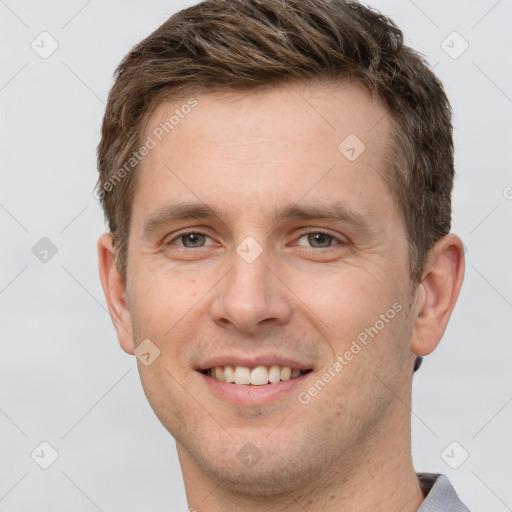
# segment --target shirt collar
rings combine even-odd
[[[446,476],[442,474],[422,473],[417,473],[419,483],[425,497],[425,499],[417,512],[470,512],[468,508],[461,502],[457,494]]]

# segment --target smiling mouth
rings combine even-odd
[[[246,385],[259,386],[277,383],[281,381],[285,381],[295,379],[312,371],[311,369],[300,369],[283,366],[274,365],[270,366],[260,366],[252,368],[241,366],[234,366],[226,365],[207,369],[202,371],[203,374],[220,381],[240,385]]]

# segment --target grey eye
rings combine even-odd
[[[188,248],[201,247],[205,245],[205,241],[207,237],[206,235],[199,233],[190,232],[182,235],[178,238],[182,243],[183,246]]]
[[[303,235],[299,240],[299,246],[301,240],[306,238],[309,245],[314,248],[327,248],[333,245],[334,237],[324,233],[318,232],[314,232]]]

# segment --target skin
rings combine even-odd
[[[441,339],[460,290],[464,271],[462,241],[453,233],[440,239],[432,250],[419,285],[411,288],[405,227],[385,180],[390,124],[386,109],[357,85],[287,85],[250,92],[219,91],[194,96],[199,104],[143,160],[134,197],[128,250],[127,283],[122,280],[115,265],[111,234],[105,233],[98,242],[101,281],[121,346],[129,355],[147,337],[161,352],[149,367],[137,361],[143,388],[158,418],[175,439],[189,505],[198,511],[297,511],[301,510],[416,511],[423,499],[411,459],[410,432],[412,371],[415,354],[429,355]],[[196,370],[205,358],[228,353],[259,354],[272,351],[307,362],[312,371],[296,390],[267,405],[236,405],[214,395]],[[350,348],[354,339],[397,302],[403,308],[305,405],[298,401],[298,392],[307,390]],[[367,219],[367,231],[345,219],[273,219],[269,213],[287,204],[323,206],[342,201],[347,209]],[[143,225],[158,208],[181,201],[216,206],[222,213],[216,218],[180,220],[159,226],[144,235]],[[367,147],[355,161],[349,161],[337,148],[348,134],[355,134]],[[250,235],[264,250],[254,262],[248,264],[236,251],[237,246]],[[164,103],[152,114],[146,135],[168,118],[180,103]],[[236,454],[250,441],[262,458],[249,468]],[[198,247],[190,245],[190,237],[181,238],[184,229],[201,234]],[[334,237],[325,239],[305,236],[320,231]]]

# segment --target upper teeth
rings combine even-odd
[[[289,367],[281,367],[277,365],[273,365],[269,367],[261,366],[253,368],[242,366],[232,366],[228,365],[224,367],[220,366],[212,368],[207,371],[207,375],[226,382],[238,384],[242,384],[262,385],[270,383],[275,383],[281,380],[285,381],[296,378],[303,372],[299,369],[292,369]]]

